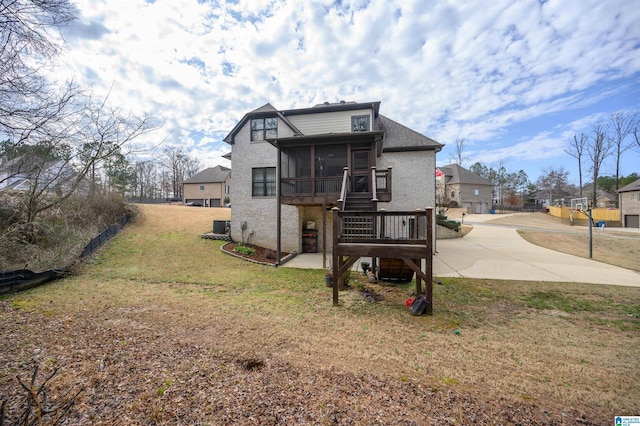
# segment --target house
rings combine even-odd
[[[183,182],[183,193],[184,203],[196,206],[213,207],[221,207],[228,203],[224,199],[229,199],[231,191],[231,169],[219,165],[204,170]]]
[[[231,235],[233,239],[275,249],[278,241],[275,216],[279,203],[283,220],[281,224],[281,238],[282,250],[288,252],[302,252],[302,232],[310,223],[319,233],[319,247],[322,243],[323,212],[338,205],[345,167],[348,171],[351,182],[347,209],[374,208],[371,204],[372,168],[377,170],[378,207],[388,210],[407,210],[435,205],[435,154],[442,148],[441,144],[390,119],[379,113],[380,102],[359,103],[342,101],[338,103],[326,103],[306,108],[281,111],[268,104],[246,114],[224,139],[232,148],[234,183]],[[280,204],[277,197],[277,180],[280,180]],[[359,197],[363,198],[362,205],[357,205]]]
[[[603,190],[598,189],[596,192],[596,207],[601,208],[616,208],[616,197],[613,195]]]
[[[435,205],[435,154],[443,148],[441,144],[379,113],[380,102],[361,103],[340,101],[300,109],[278,110],[269,103],[246,114],[224,139],[231,147],[234,175],[233,204],[231,223],[232,240],[251,243],[276,250],[280,262],[282,252],[322,251],[325,255],[332,250],[334,278],[341,277],[341,272],[361,256],[375,256],[385,251],[380,242],[393,244],[399,256],[411,259],[426,258],[425,235],[432,235],[431,229],[425,230],[426,207]],[[416,242],[420,237],[422,241],[421,249],[410,243],[402,252],[401,243]],[[334,303],[337,303],[337,292],[334,279]],[[393,252],[391,245],[386,245],[387,255]],[[422,214],[415,214],[416,209],[422,209]],[[355,240],[368,243],[356,245]],[[358,246],[368,251],[357,251]]]
[[[436,187],[438,204],[448,206],[454,205],[466,208],[469,213],[484,214],[489,213],[492,205],[492,182],[477,175],[457,164],[453,164],[441,167],[436,172]]]
[[[72,179],[77,175],[66,160],[47,160],[35,155],[22,155],[4,162],[0,167],[0,191],[6,190],[27,191],[34,189],[44,192],[55,192],[61,189],[67,189],[71,184]]]
[[[640,228],[640,179],[639,179],[621,188],[617,191],[619,199],[620,218],[623,227],[632,228]]]

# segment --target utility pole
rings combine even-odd
[[[589,222],[589,257],[591,260],[592,256],[593,247],[592,240],[592,210],[593,209],[589,208],[587,210],[587,214]]]

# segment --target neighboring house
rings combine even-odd
[[[491,181],[487,180],[456,164],[452,164],[438,168],[440,173],[436,172],[436,187],[439,204],[444,205],[450,205],[455,204],[460,207],[467,208],[468,213],[483,214],[488,214],[492,205],[492,185]]]
[[[619,204],[622,226],[629,228],[640,228],[640,179],[639,179],[621,188],[617,191],[619,199]]]
[[[332,219],[335,207],[342,211],[411,211],[435,206],[435,173],[436,155],[443,145],[379,113],[380,102],[357,103],[342,101],[338,103],[326,103],[307,108],[280,110],[268,104],[246,114],[223,140],[231,146],[234,178],[231,236],[236,241],[247,242],[272,249],[299,253],[308,248],[329,251],[333,243]],[[408,230],[413,224],[403,220],[400,224]]]
[[[596,207],[601,208],[616,208],[616,197],[613,195],[603,190],[596,190]]]
[[[52,160],[48,161],[36,156],[27,155],[23,155],[5,162],[0,167],[0,191],[6,190],[25,191],[33,189],[44,192],[53,192],[63,189],[67,189],[76,174],[66,161],[60,160]]]
[[[183,182],[183,191],[184,203],[188,203],[192,205],[207,207],[223,207],[225,198],[230,198],[231,190],[231,169],[219,165],[214,167],[205,169]]]

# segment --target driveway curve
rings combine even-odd
[[[463,238],[437,241],[433,273],[439,277],[458,277],[488,279],[569,282],[603,284],[640,287],[640,273],[630,270],[536,246],[521,238],[513,226],[488,225],[481,222],[473,222],[473,230]]]

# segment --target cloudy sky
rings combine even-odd
[[[612,111],[640,110],[640,0],[513,0],[497,1],[379,0],[241,0],[216,1],[188,0],[76,0],[80,18],[63,32],[67,44],[58,69],[99,94],[110,92],[111,101],[134,111],[146,111],[162,119],[166,125],[149,137],[149,143],[184,146],[207,166],[230,164],[219,156],[230,150],[222,139],[247,112],[269,102],[279,109],[306,107],[327,101],[381,101],[381,113],[449,146],[438,154],[438,165],[449,164],[456,138],[466,139],[465,166],[477,161],[496,168],[501,161],[509,171],[524,170],[534,182],[545,167],[565,166],[571,173],[571,180],[577,182],[577,162],[562,151],[575,132],[589,132],[593,123],[607,118]],[[640,172],[640,149],[625,152],[622,173]],[[605,174],[614,172],[612,162],[603,169]]]

